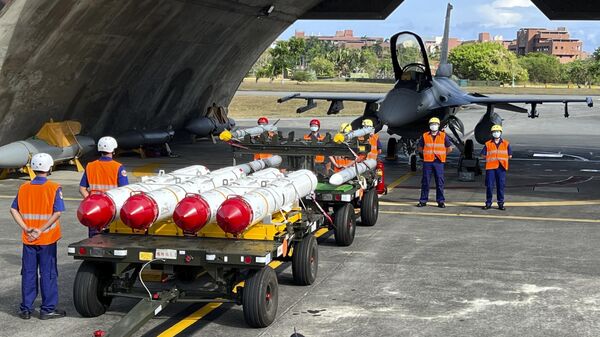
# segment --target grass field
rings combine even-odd
[[[239,91],[271,91],[294,92],[353,92],[384,93],[392,89],[392,84],[321,81],[299,83],[294,81],[286,81],[282,84],[280,80],[271,82],[267,79],[262,79],[257,82],[253,79],[247,78],[242,82]],[[282,104],[276,102],[277,97],[269,96],[243,96],[239,95],[234,97],[229,108],[230,116],[234,118],[251,118],[261,115],[276,117],[291,117],[298,116],[295,110],[305,102],[292,100]],[[542,86],[513,87],[464,87],[465,92],[474,92],[486,94],[543,95],[575,95],[600,96],[600,88],[596,87],[591,88],[581,88],[552,85],[546,88]],[[350,116],[356,116],[363,114],[364,104],[355,102],[344,102],[345,107],[344,114]],[[323,101],[317,101],[318,107],[301,115],[306,117],[319,116],[325,116],[330,103]]]

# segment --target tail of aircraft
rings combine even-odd
[[[438,68],[436,72],[436,77],[450,77],[452,74],[452,64],[448,63],[449,43],[449,37],[450,21],[451,13],[453,6],[448,2],[447,8],[443,38],[441,48],[440,62]]]

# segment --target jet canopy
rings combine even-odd
[[[402,32],[392,36],[391,41],[392,54],[395,77],[397,82],[397,86],[406,87],[414,87],[414,89],[419,91],[425,87],[429,87],[432,77],[427,55],[421,38],[417,35],[411,32]]]

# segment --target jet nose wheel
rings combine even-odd
[[[411,153],[409,160],[410,168],[412,172],[416,172],[417,170],[417,155],[413,153],[412,155]]]
[[[389,161],[393,161],[397,160],[397,140],[394,138],[389,138],[387,146],[387,152],[386,157],[385,159]]]

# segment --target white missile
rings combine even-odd
[[[362,137],[373,134],[375,133],[375,129],[372,127],[363,127],[363,128],[352,131],[346,134],[339,133],[334,136],[334,142],[339,144],[340,143],[346,142],[356,138]]]
[[[315,174],[308,170],[299,170],[289,174],[284,178],[273,181],[268,186],[259,188],[249,192],[242,196],[230,198],[221,204],[217,212],[216,220],[220,228],[227,233],[238,234],[276,212],[290,208],[302,198],[313,192],[317,185],[317,178]]]
[[[111,222],[118,219],[121,207],[132,194],[140,192],[150,192],[178,182],[182,182],[197,177],[206,175],[210,172],[205,166],[199,165],[195,165],[177,170],[167,174],[162,171],[156,176],[150,176],[142,177],[142,182],[119,187],[102,193],[92,193],[80,203],[77,213],[80,223],[88,227],[100,230],[107,226]]]
[[[268,168],[241,179],[237,180],[226,186],[222,186],[212,190],[199,194],[188,195],[178,204],[173,213],[173,219],[176,224],[185,231],[190,233],[194,233],[198,231],[207,224],[215,222],[217,211],[221,204],[226,201],[229,197],[243,195],[255,189],[265,186],[274,180],[284,178],[284,175],[278,169],[272,168]]]
[[[241,129],[233,131],[225,130],[219,135],[219,138],[224,141],[229,141],[232,139],[241,139],[248,135],[254,137],[259,135],[265,132],[276,132],[278,128],[274,125],[260,125],[251,128]]]
[[[120,212],[121,220],[130,227],[136,229],[146,229],[155,222],[163,221],[171,218],[178,203],[188,194],[199,194],[224,185],[229,185],[233,182],[247,175],[246,170],[251,170],[255,168],[261,169],[268,165],[281,163],[281,157],[271,160],[264,160],[263,164],[255,163],[254,162],[231,167],[221,168],[203,176],[196,177],[180,183],[177,183],[157,189],[147,193],[142,193],[131,196],[123,205]]]
[[[76,136],[77,143],[72,144],[68,146],[62,147],[54,146],[49,144],[43,140],[33,138],[21,141],[17,141],[0,147],[0,168],[18,168],[26,166],[32,156],[38,153],[47,153],[51,155],[55,163],[67,161],[91,151],[95,148],[95,143],[92,138],[84,136]]]
[[[343,170],[332,175],[329,180],[329,183],[333,185],[340,185],[356,177],[357,175],[365,173],[369,170],[373,170],[377,165],[377,161],[373,159],[368,159],[360,163],[357,163]]]

